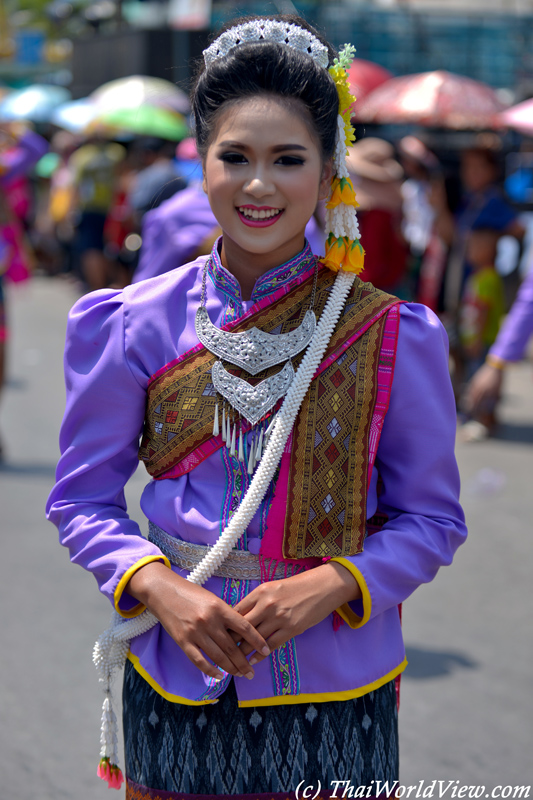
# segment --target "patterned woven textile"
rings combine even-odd
[[[389,781],[390,785],[398,778],[398,750],[397,713],[394,680],[360,698],[347,701],[238,708],[233,680],[217,704],[193,706],[171,703],[155,692],[135,670],[131,663],[127,661],[123,694],[126,771],[128,781],[127,800],[170,800],[176,798],[187,800],[193,796],[244,796],[258,799],[291,797],[300,782],[323,786],[321,796],[328,797],[331,781],[348,780],[354,785],[370,785],[371,781]]]
[[[366,521],[365,517],[369,450],[368,444],[378,389],[377,375],[385,325],[387,317],[382,314],[365,333],[351,344],[349,353],[345,352],[313,380],[294,426],[290,474],[285,519],[284,556],[292,558],[351,555],[361,551],[365,535]]]

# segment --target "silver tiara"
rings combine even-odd
[[[328,49],[313,34],[297,25],[273,20],[253,20],[234,27],[221,34],[203,53],[206,66],[218,59],[227,55],[231,49],[240,44],[264,41],[283,44],[308,55],[321,67],[327,68],[329,61]]]

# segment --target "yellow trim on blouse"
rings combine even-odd
[[[369,621],[371,615],[372,603],[370,592],[365,579],[361,572],[349,559],[341,557],[335,557],[330,560],[341,564],[350,571],[361,589],[363,606],[363,616],[361,617],[354,612],[348,603],[343,604],[337,611],[338,615],[352,628],[360,628]]]
[[[133,665],[136,670],[150,685],[156,692],[170,702],[187,705],[197,706],[217,703],[219,699],[197,701],[167,692],[156,682],[142,666],[138,657],[130,652],[128,654],[128,659]]]
[[[276,696],[243,701],[238,701],[238,707],[266,706],[341,701],[356,698],[375,690],[397,677],[407,666],[407,657],[398,666],[385,675],[366,685],[355,689],[336,692],[316,693],[308,693]],[[187,705],[197,706],[217,703],[219,699],[196,701],[166,692],[149,674],[142,666],[138,657],[129,652],[128,658],[136,670],[150,685],[156,692],[170,702]]]
[[[277,705],[342,701],[359,697],[377,689],[392,680],[406,668],[407,664],[407,658],[403,658],[405,659],[395,668],[385,675],[369,684],[355,689],[336,692],[316,693],[304,693],[292,695],[286,695],[242,701],[238,701],[238,707],[266,706]]]
[[[146,556],[140,559],[128,569],[122,577],[117,586],[114,593],[114,606],[116,611],[124,618],[132,618],[137,616],[145,610],[144,604],[139,603],[131,609],[126,611],[121,609],[119,605],[122,595],[130,579],[137,570],[149,563],[155,561],[162,561],[168,568],[172,568],[170,562],[166,556],[158,555]]]

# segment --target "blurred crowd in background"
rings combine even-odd
[[[482,366],[523,280],[533,265],[533,137],[510,131],[497,100],[487,110],[483,93],[472,99],[469,79],[455,93],[455,108],[451,108],[433,90],[435,107],[420,117],[420,107],[429,101],[429,85],[414,87],[420,118],[409,118],[409,98],[401,108],[399,84],[390,88],[394,102],[387,100],[387,88],[396,81],[376,66],[369,84],[363,61],[354,75],[355,91],[363,100],[355,116],[357,139],[349,154],[349,168],[357,194],[362,243],[367,253],[363,279],[404,299],[426,304],[442,318],[450,340],[450,368],[457,399],[458,418],[466,440],[490,436],[497,426],[497,399],[473,405],[468,399],[468,384]],[[48,102],[47,112],[35,112],[24,92],[6,93],[0,108],[0,386],[3,378],[9,321],[2,285],[25,282],[34,274],[71,281],[79,293],[106,287],[121,287],[168,271],[209,252],[220,232],[202,187],[202,170],[188,123],[187,97],[169,82],[136,76],[104,86],[92,102]],[[324,254],[324,209],[319,205],[307,233],[316,255]],[[128,92],[138,99],[127,101]]]

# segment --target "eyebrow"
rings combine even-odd
[[[307,151],[306,147],[300,144],[294,143],[288,143],[286,144],[281,144],[277,145],[272,148],[272,152],[279,152],[288,150]],[[219,143],[219,147],[232,147],[242,149],[244,150],[247,149],[247,145],[234,141],[230,140],[226,140]]]

